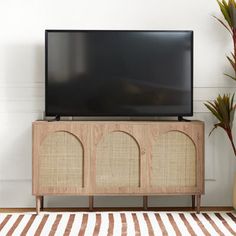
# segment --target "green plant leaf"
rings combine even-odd
[[[234,105],[233,107],[235,93],[234,93],[231,98],[231,102],[230,105],[231,109],[234,109]]]
[[[219,95],[217,97],[213,102],[209,102],[204,103],[205,105],[210,111],[218,120],[218,123],[214,124],[214,128],[210,131],[209,135],[211,135],[214,130],[219,127],[225,130],[225,131],[230,141],[236,157],[236,149],[233,138],[232,132],[233,122],[236,110],[236,104],[234,104],[234,98],[235,94],[232,95],[228,94],[223,94],[223,96]],[[230,33],[233,39],[234,47],[234,53],[231,53],[231,56],[226,56],[230,64],[233,68],[235,73],[234,76],[227,74],[223,74],[226,76],[236,81],[236,0],[216,0],[225,19],[226,23],[220,19],[214,16]]]
[[[232,129],[233,128],[233,124],[236,107],[236,103],[234,106],[234,99],[235,93],[234,93],[231,98],[230,107],[231,112],[230,113],[230,128]]]
[[[219,122],[215,124],[214,123],[214,128],[212,130],[210,134],[218,127],[220,127],[224,129],[227,133],[228,134],[232,132],[232,128],[234,116],[236,108],[236,105],[234,105],[234,93],[231,98],[230,94],[224,94],[223,96],[219,95],[217,97],[213,102],[208,101],[204,104],[218,120]]]
[[[230,6],[231,6],[230,2],[226,2],[225,0],[222,0],[222,3],[229,16],[231,16],[230,13]],[[232,20],[232,19],[231,18],[231,20]]]
[[[225,131],[225,129],[222,125],[221,123],[216,123],[218,124],[214,124],[214,126],[210,132],[209,135],[210,136],[215,129],[219,127],[223,128]]]
[[[227,111],[228,110],[227,107],[228,109],[228,104],[226,100],[225,96],[221,97],[220,94],[217,98],[217,99],[219,106],[219,111],[217,111],[221,114],[222,120],[225,122],[223,123],[228,123],[229,121],[229,115]]]
[[[234,77],[225,73],[224,74],[224,75],[236,81],[236,77]]]
[[[212,16],[219,21],[229,32],[231,35],[232,37],[233,35],[231,28],[226,25],[223,21],[215,16]]]
[[[226,56],[227,58],[234,70],[236,69],[235,65],[235,61],[233,59],[228,56]]]
[[[229,5],[225,6],[224,4],[218,0],[217,1],[220,7],[220,9],[225,19],[230,27],[231,29],[232,27],[232,20],[229,13],[228,6]]]
[[[217,127],[214,125],[214,126],[210,132],[209,135],[209,137],[212,133]]]
[[[236,8],[236,4],[235,0],[229,0],[229,4],[230,4],[235,8]]]
[[[212,113],[218,120],[222,121],[222,119],[220,115],[218,113],[216,109],[215,110],[213,106],[212,108],[212,105],[209,101],[207,105],[207,103],[204,104]]]
[[[234,62],[236,58],[233,52],[231,52],[231,54],[234,60]]]
[[[231,130],[233,128],[233,124],[235,112],[235,109],[233,109],[230,114],[230,120],[231,118],[230,126]]]

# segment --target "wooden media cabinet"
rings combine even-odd
[[[144,196],[144,208],[147,209],[147,196],[164,195],[188,195],[192,196],[193,207],[195,207],[195,197],[197,201],[197,213],[200,209],[200,199],[204,191],[204,123],[200,121],[182,122],[174,121],[57,121],[53,122],[43,121],[35,121],[33,125],[33,193],[36,197],[36,206],[38,214],[43,204],[43,196],[50,195],[72,195],[89,196],[90,211],[93,206],[93,196],[109,195]]]

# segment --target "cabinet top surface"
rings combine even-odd
[[[38,121],[34,121],[33,124],[70,124],[107,124],[105,123],[112,124],[154,124],[158,123],[162,124],[166,123],[167,124],[203,124],[204,122],[199,120],[181,121],[167,120],[169,121],[162,120],[164,121],[111,121],[113,120],[105,121],[91,121],[93,120],[87,121],[82,120],[66,121],[54,121],[40,120],[36,120]]]

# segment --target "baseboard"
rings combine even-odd
[[[139,207],[124,207],[103,207],[105,208],[98,207],[94,207],[92,211],[94,212],[99,211],[144,211],[143,208]],[[148,211],[194,211],[194,209],[190,207],[148,207]],[[72,208],[68,207],[70,208],[44,208],[43,212],[44,211],[49,212],[65,212],[63,211],[70,212],[84,212],[88,211],[89,213],[89,208]],[[234,211],[233,207],[227,206],[205,206],[200,208],[201,211]],[[7,213],[26,212],[35,212],[35,208],[0,208],[0,213]]]

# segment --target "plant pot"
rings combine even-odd
[[[236,173],[234,179],[233,192],[233,207],[236,211]]]

